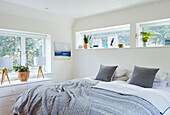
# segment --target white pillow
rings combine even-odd
[[[129,82],[132,76],[132,72],[131,75],[130,73],[128,77],[130,78],[126,81]]]
[[[126,81],[130,78],[126,76],[122,76],[124,77],[115,77],[111,80],[114,81]]]
[[[128,70],[126,69],[119,69],[115,71],[114,76],[115,77],[121,77],[127,74]]]
[[[157,81],[159,82],[155,81],[153,83],[153,88],[164,88],[168,87],[168,81]]]
[[[168,73],[166,72],[158,72],[155,77],[154,81],[166,81],[164,80],[168,77]]]

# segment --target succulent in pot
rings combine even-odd
[[[18,71],[18,77],[20,81],[27,81],[28,80],[30,71],[29,72],[29,67],[23,66],[13,66],[14,70],[17,71]]]
[[[91,35],[85,35],[84,33],[84,49],[88,49],[89,48],[89,44],[88,44],[92,37]]]

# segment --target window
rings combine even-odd
[[[13,65],[16,66],[22,65],[24,66],[28,66],[30,71],[33,73],[33,72],[37,72],[38,68],[37,66],[34,66],[34,57],[44,57],[48,58],[45,54],[45,47],[47,35],[41,34],[37,34],[28,32],[24,32],[9,30],[0,30],[0,57],[13,57]],[[9,73],[12,73],[14,69],[10,68],[8,70]],[[47,72],[46,67],[43,67],[44,71]],[[0,70],[0,75],[3,69],[1,67]],[[49,49],[50,51],[50,48]]]
[[[76,35],[76,48],[78,48],[81,44],[83,47],[84,43],[83,38],[84,38],[84,34],[87,35],[91,35],[92,37],[92,38],[89,42],[90,49],[91,48],[118,48],[118,44],[124,44],[126,48],[127,47],[130,47],[130,25],[125,25],[121,26],[117,26],[105,28],[93,30],[90,30],[81,32],[77,32]]]
[[[20,43],[21,37],[14,36],[10,36],[0,35],[0,57],[13,57],[13,64],[17,66],[20,65],[20,59],[21,61],[20,56]],[[13,68],[9,68],[8,72],[12,72]],[[0,75],[3,69],[1,67],[0,70]]]
[[[38,68],[37,66],[34,66],[34,57],[44,57],[43,53],[44,51],[43,46],[44,48],[44,39],[40,38],[29,38],[31,37],[27,38],[26,36],[25,40],[26,42],[26,46],[25,46],[26,48],[26,52],[25,50],[26,56],[26,64],[30,69],[31,71],[39,69]]]
[[[161,46],[170,46],[170,19],[165,19],[163,20],[154,21],[150,22],[147,22],[139,24],[138,23],[139,28],[138,32],[150,32],[155,33],[155,37],[150,39],[148,43],[148,47],[156,46],[160,47]],[[141,40],[139,40],[138,46],[142,46]]]

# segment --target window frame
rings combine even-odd
[[[142,29],[142,28],[147,27],[159,26],[166,25],[170,25],[170,18],[166,19],[156,20],[150,21],[139,23],[136,24],[136,32],[139,36],[140,32],[144,31]],[[139,38],[137,39],[136,40],[136,47],[144,47],[140,44],[142,44],[141,39]],[[146,46],[149,47],[170,47],[170,46],[160,45],[156,45],[158,46]]]
[[[26,55],[26,38],[28,38],[28,36],[22,36],[21,39],[21,56],[20,54],[21,58],[21,65],[24,66],[25,66],[26,62],[27,64]],[[42,40],[42,57],[45,57],[45,38],[41,38]],[[31,38],[36,39],[37,37],[36,38],[29,36],[29,38]],[[45,69],[43,66],[43,71],[45,71]]]
[[[47,55],[46,54],[46,45],[50,45],[51,47],[51,36],[47,34],[36,33],[32,32],[19,31],[15,30],[4,29],[0,29],[0,35],[7,36],[15,36],[20,37],[21,41],[20,39],[20,64],[23,66],[25,66],[26,62],[26,44],[25,39],[29,37],[30,38],[36,39],[37,38],[41,38],[43,40],[42,43],[42,57],[46,57]],[[48,68],[46,67],[44,66],[43,69],[44,72],[51,73],[51,64],[51,60],[50,59],[50,63],[49,65],[45,65],[48,66],[49,69],[46,71],[45,72],[45,68]],[[31,73],[34,77],[36,75],[37,71],[35,72],[36,71],[31,71]],[[13,72],[11,73],[8,74],[12,76],[18,75],[16,73]],[[48,58],[47,56],[48,60],[50,56],[51,59],[51,55],[50,54]],[[47,40],[47,44],[46,42]],[[14,79],[16,79],[15,77]]]
[[[80,49],[78,48],[80,44],[81,45],[83,45],[82,42],[83,44],[83,40],[81,38],[82,34],[89,33],[87,34],[102,33],[110,31],[114,31],[113,32],[115,31],[128,30],[128,28],[130,33],[130,24],[125,24],[123,25],[113,26],[101,28],[96,29],[92,29],[88,30],[75,32],[75,49]],[[91,48],[94,49],[108,49],[117,48],[119,47],[114,47],[108,48],[110,47],[106,48],[102,47],[97,47],[99,48]],[[129,48],[132,46],[128,45],[130,46],[123,47],[125,48]],[[130,34],[129,37],[130,38]],[[129,40],[130,43],[130,39]]]

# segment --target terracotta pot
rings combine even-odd
[[[30,71],[25,71],[27,72],[18,72],[18,76],[19,80],[23,82],[28,80]]]
[[[87,43],[84,44],[84,49],[88,49],[89,48],[89,44]]]

